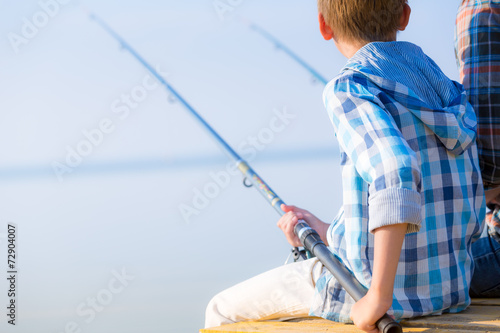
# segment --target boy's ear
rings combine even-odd
[[[334,34],[332,29],[326,24],[323,14],[319,13],[318,17],[319,21],[319,25],[320,31],[322,35],[325,40],[329,40],[334,38]]]
[[[404,4],[403,12],[400,18],[399,26],[398,30],[400,31],[404,31],[408,25],[411,13],[411,9],[409,5],[408,4]]]

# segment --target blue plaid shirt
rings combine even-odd
[[[419,47],[407,42],[378,42],[366,45],[351,58],[339,76],[328,84],[324,92],[324,102],[334,127],[340,145],[343,183],[343,208],[330,226],[327,235],[331,250],[354,274],[363,285],[370,287],[373,261],[374,229],[390,224],[409,223],[395,279],[394,299],[390,313],[398,319],[449,312],[459,312],[470,304],[468,292],[473,266],[470,250],[471,239],[478,236],[485,212],[484,198],[476,147],[476,117],[461,85],[448,79],[433,61],[425,55]],[[350,322],[349,316],[353,301],[329,272],[325,271],[317,281],[315,298],[310,314],[341,322]]]

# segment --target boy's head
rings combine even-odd
[[[338,42],[339,41],[361,44],[378,41],[392,41],[396,40],[397,31],[405,29],[409,19],[410,10],[406,0],[318,0],[318,7],[320,18],[321,31],[326,40],[333,38]],[[325,37],[324,29],[327,33]]]

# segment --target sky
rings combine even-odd
[[[252,166],[285,201],[308,209],[326,221],[332,220],[341,205],[338,151],[334,133],[321,101],[322,84],[312,80],[312,75],[244,23],[247,19],[267,30],[329,80],[333,78],[347,62],[331,42],[324,41],[318,32],[315,2],[295,0],[263,1],[194,0],[190,1],[0,0],[0,257],[0,262],[7,263],[8,225],[16,225],[17,311],[16,328],[1,318],[0,331],[73,332],[193,332],[203,327],[204,309],[211,297],[223,289],[283,263],[291,250],[276,225],[278,216],[257,191],[242,186],[242,176],[233,176],[224,153],[190,115],[128,52],[87,16],[89,10],[98,15],[154,66],[177,90]],[[418,44],[453,79],[459,79],[453,50],[454,22],[458,1],[410,1],[413,10],[410,25],[398,38]],[[0,279],[0,305],[9,303],[7,279]],[[6,276],[8,267],[0,265]]]

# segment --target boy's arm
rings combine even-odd
[[[379,319],[388,311],[392,304],[394,283],[397,268],[402,246],[407,228],[407,223],[389,225],[378,228],[373,231],[375,240],[374,247],[374,259],[371,285],[366,296],[356,303],[351,310],[351,318],[358,328],[367,332],[374,333],[378,332],[375,323]]]
[[[372,232],[378,228],[389,225],[407,223],[407,233],[418,231],[422,220],[421,211],[421,172],[416,152],[412,149],[387,108],[395,109],[401,107],[386,100],[387,106],[379,98],[380,94],[373,90],[378,89],[357,74],[345,75],[327,85],[324,93],[325,105],[335,128],[336,136],[343,151],[349,158],[350,162],[354,165],[356,173],[352,177],[361,178],[368,184],[368,210],[365,215],[368,219],[368,231]],[[363,190],[359,184],[351,182],[348,197],[344,197],[344,205],[350,203],[351,197],[359,197]],[[410,115],[402,113],[401,116],[410,136],[416,131],[409,128],[416,125],[407,122],[413,120]]]
[[[419,162],[416,154],[409,144],[387,108],[397,108],[396,104],[387,105],[380,100],[376,88],[363,77],[348,74],[325,88],[324,98],[341,147],[352,162],[358,175],[368,184],[368,231],[374,233],[374,252],[371,287],[366,295],[352,307],[351,316],[356,326],[368,332],[373,333],[378,331],[374,324],[392,306],[394,282],[405,234],[418,231],[421,223],[421,174]],[[358,184],[352,184],[352,195],[364,195]],[[406,121],[412,117],[405,117]],[[412,126],[406,122],[405,126]]]

